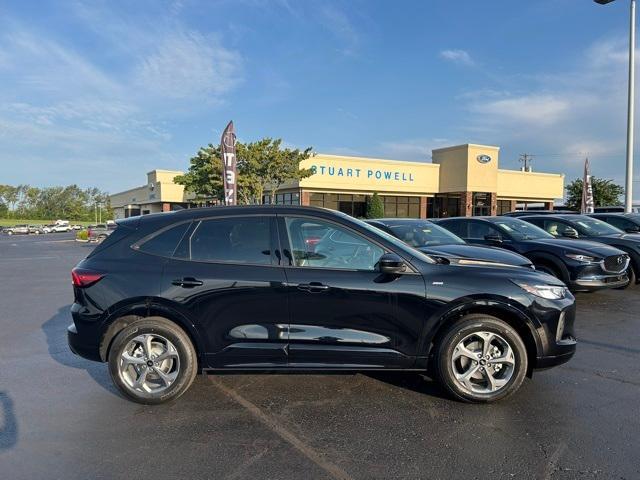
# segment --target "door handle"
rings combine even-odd
[[[198,286],[202,286],[203,282],[192,277],[185,277],[185,278],[173,280],[171,283],[174,285],[179,286],[185,288],[192,288]]]
[[[321,283],[317,282],[311,282],[307,284],[301,284],[297,285],[298,290],[307,291],[311,293],[318,293],[326,291],[330,289],[330,287]]]

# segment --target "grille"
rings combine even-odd
[[[608,256],[604,260],[604,269],[609,272],[620,273],[624,271],[628,265],[628,256],[623,254],[619,255]]]

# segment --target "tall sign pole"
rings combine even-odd
[[[585,159],[583,180],[583,184],[581,204],[581,214],[589,214],[594,213],[594,202],[593,191],[588,158]]]
[[[625,204],[625,213],[631,213],[633,200],[633,171],[634,149],[634,103],[635,81],[635,47],[636,43],[635,38],[635,12],[636,0],[631,0],[630,5],[630,26],[629,49],[628,109],[627,132],[626,169]]]
[[[234,122],[230,121],[223,132],[221,140],[221,148],[223,172],[224,200],[224,205],[237,205],[237,168],[236,145],[236,136],[233,123]]]

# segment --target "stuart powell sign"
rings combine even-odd
[[[233,123],[231,120],[223,132],[221,140],[221,147],[223,171],[224,197],[224,201],[225,205],[237,205],[237,169],[236,146],[236,136]]]

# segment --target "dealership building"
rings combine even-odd
[[[385,217],[435,218],[457,216],[494,215],[514,210],[528,204],[544,205],[548,209],[553,208],[554,201],[563,197],[564,174],[499,169],[499,147],[473,144],[466,144],[432,150],[432,163],[334,155],[316,154],[302,163],[300,167],[312,169],[313,174],[305,179],[284,185],[278,190],[274,203],[312,205],[335,209],[361,218],[365,214],[367,198],[377,191],[384,203]],[[112,195],[109,200],[117,218],[196,206],[193,195],[185,192],[183,187],[174,183],[172,178],[183,173],[179,171],[155,170],[148,173],[146,185]],[[268,195],[264,201],[272,202]]]

